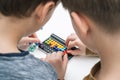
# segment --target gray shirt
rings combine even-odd
[[[4,54],[0,53],[0,80],[57,80],[57,75],[54,69],[51,65],[46,62],[44,62],[36,58],[27,51],[25,53],[23,50],[23,52],[15,54],[15,53]]]

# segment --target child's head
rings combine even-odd
[[[31,21],[34,21],[34,23],[37,23],[33,25],[36,25],[35,26],[31,25],[32,26],[33,26],[34,30],[30,32],[33,32],[39,29],[39,28],[34,27],[37,26],[39,26],[40,27],[44,25],[48,20],[52,14],[52,13],[54,9],[57,4],[57,2],[60,0],[0,0],[0,17],[3,16],[7,18],[12,18],[21,19],[21,21],[25,19],[29,19],[30,17]],[[33,22],[28,22],[29,25],[31,23],[32,25]],[[36,21],[38,22],[35,22]]]
[[[37,6],[41,4],[45,4],[50,1],[52,1],[56,3],[57,3],[58,0],[0,0],[0,11],[3,15],[8,16],[23,17],[27,17],[31,16],[31,15],[37,7]]]
[[[107,40],[105,37],[106,35],[110,37],[111,35],[111,37],[115,34],[119,33],[120,31],[120,0],[61,0],[63,4],[64,7],[69,10],[70,13],[73,21],[74,26],[75,25],[74,29],[75,29],[78,35],[87,46],[93,49],[95,49],[95,47],[97,47],[99,43],[101,43],[102,46],[102,42],[101,42],[99,42],[103,40],[103,41]],[[103,39],[101,38],[104,38],[104,40]]]

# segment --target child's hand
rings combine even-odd
[[[27,37],[24,37],[19,41],[18,46],[19,49],[26,50],[28,47],[30,42],[31,43],[38,42],[39,44],[40,41],[35,33]]]
[[[85,55],[86,47],[85,46],[81,41],[76,34],[73,33],[67,37],[66,41],[67,49],[68,47],[67,53],[71,53],[73,55]],[[79,48],[75,50],[71,50],[72,47],[74,47],[77,46]]]
[[[47,55],[45,61],[46,61],[52,65],[55,69],[58,75],[58,79],[63,80],[65,75],[67,65],[68,61],[68,58],[66,53],[65,56],[63,52],[56,52],[58,53],[55,52],[51,54],[49,54]],[[63,57],[63,55],[64,55],[64,56]]]

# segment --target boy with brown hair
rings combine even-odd
[[[96,53],[100,56],[101,61],[94,66],[91,72],[84,80],[120,80],[120,75],[119,77],[120,71],[120,48],[119,50],[120,46],[120,0],[62,0],[63,6],[67,9],[69,10],[75,30],[78,36],[87,47],[88,48]]]
[[[36,58],[27,51],[23,51],[19,49],[18,48],[17,46],[22,37],[31,35],[31,34],[35,32],[43,26],[49,19],[58,3],[59,3],[59,0],[0,0],[0,42],[0,79],[3,80],[55,80],[59,79],[62,80],[64,77],[65,72],[67,64],[67,55],[64,55],[64,58],[62,52],[60,52],[53,54],[47,56],[45,60],[45,61],[40,60]]]

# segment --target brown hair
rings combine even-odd
[[[54,1],[55,3],[59,0],[0,0],[0,13],[1,13],[6,16],[11,16],[22,17],[26,17],[30,16],[36,7],[40,4],[44,4],[48,2],[49,1]]]
[[[118,30],[119,32],[120,26],[120,0],[61,0],[63,4],[64,7],[70,11],[74,11],[78,13],[81,13],[89,17],[90,18],[96,23],[101,26],[102,26],[102,29],[106,29],[105,30],[112,33],[117,31]]]

